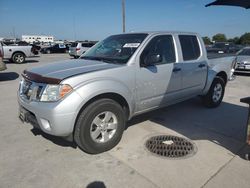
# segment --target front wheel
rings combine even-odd
[[[21,64],[22,63],[25,61],[25,55],[22,53],[15,53],[12,57],[12,61],[15,63]]]
[[[125,126],[126,121],[125,114],[122,108],[118,103],[113,100],[109,99],[101,99],[92,103],[83,110],[79,116],[76,125],[74,135],[74,139],[78,146],[87,153],[96,154],[106,151],[111,149],[118,144],[122,136]]]
[[[225,90],[225,84],[224,80],[220,77],[215,77],[208,92],[204,97],[203,95],[203,102],[205,105],[206,106],[210,108],[214,108],[219,106],[223,99]]]

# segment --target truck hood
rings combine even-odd
[[[47,82],[45,81],[49,78],[56,80],[59,82],[64,79],[72,76],[91,72],[103,70],[110,69],[122,66],[124,65],[111,64],[102,62],[103,61],[88,60],[79,59],[75,60],[69,60],[56,62],[41,66],[40,66],[25,70],[23,76],[31,80],[39,82],[43,82],[44,79],[46,84]]]

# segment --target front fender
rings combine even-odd
[[[129,113],[130,111],[129,117],[131,117],[135,110],[135,98],[133,90],[131,90],[123,83],[117,80],[101,79],[97,79],[99,80],[93,80],[89,81],[83,85],[77,87],[75,90],[82,98],[83,100],[81,104],[79,104],[78,111],[79,112],[84,105],[90,100],[95,97],[102,94],[109,93],[113,93],[117,94],[121,96],[127,101],[129,108]]]

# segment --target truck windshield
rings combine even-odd
[[[102,61],[109,63],[122,64],[126,64],[130,58],[146,37],[148,35],[143,33],[144,34],[124,34],[111,36],[98,43],[94,46],[88,51],[81,56],[81,59],[99,60]]]

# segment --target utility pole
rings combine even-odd
[[[12,30],[13,34],[13,38],[16,38],[15,27],[13,27]]]
[[[126,31],[125,24],[125,0],[122,0],[122,14],[123,28],[123,33],[127,32]]]

